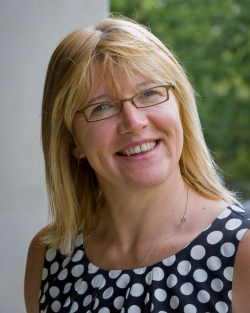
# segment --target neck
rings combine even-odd
[[[187,187],[180,174],[158,186],[144,191],[121,190],[112,185],[112,188],[102,188],[107,202],[101,211],[99,230],[110,240],[124,246],[131,246],[146,240],[153,240],[165,233],[167,228],[171,232],[175,231],[179,225],[185,211],[187,198]]]

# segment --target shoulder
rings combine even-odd
[[[44,257],[46,249],[46,245],[42,243],[42,237],[46,236],[51,226],[51,224],[45,227],[36,234],[32,240],[29,247],[26,266],[24,287],[25,301],[27,313],[34,313],[38,312],[39,308],[38,297],[39,299],[39,293],[41,282],[44,263]]]
[[[233,281],[232,290],[232,304],[233,312],[249,312],[250,302],[250,287],[249,283],[250,279],[250,229],[250,213],[246,211],[246,213],[242,212],[236,213],[241,216],[247,222],[246,227],[241,230],[241,236],[239,245],[237,250],[234,267]]]

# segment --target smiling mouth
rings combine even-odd
[[[146,152],[155,148],[159,141],[155,140],[157,141],[152,142],[144,143],[140,145],[135,146],[125,150],[125,151],[119,152],[116,154],[120,155],[125,156],[130,156],[136,154],[143,153],[141,152]]]

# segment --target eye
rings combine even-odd
[[[139,99],[149,99],[159,95],[159,91],[158,93],[157,90],[153,89],[149,90],[147,90],[142,92],[142,93],[139,94]]]
[[[97,105],[93,110],[93,112],[99,113],[97,112],[103,112],[103,111],[111,109],[113,106],[111,103],[104,103]]]

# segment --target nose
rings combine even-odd
[[[122,111],[119,115],[120,120],[118,126],[118,131],[121,135],[122,134],[130,133],[135,135],[139,134],[142,129],[148,125],[148,120],[146,112],[146,109],[139,109],[135,107],[131,100],[129,100],[123,102],[123,106]]]

